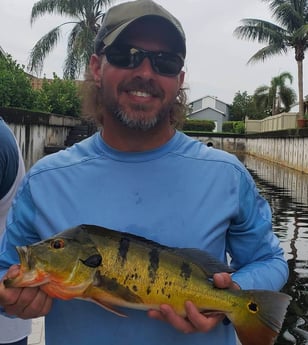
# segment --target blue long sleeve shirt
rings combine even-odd
[[[288,275],[288,268],[277,238],[272,232],[271,213],[268,203],[260,196],[250,175],[236,157],[220,150],[210,148],[177,131],[165,145],[151,151],[131,153],[117,151],[106,145],[99,133],[68,149],[43,158],[29,171],[9,217],[5,233],[0,243],[0,267],[3,274],[11,264],[18,262],[15,246],[28,244],[44,239],[68,228],[81,224],[94,224],[139,235],[169,246],[199,248],[207,251],[223,262],[227,262],[227,256],[231,258],[231,264],[236,270],[232,278],[244,289],[261,289],[280,290],[285,283]],[[56,299],[45,321],[46,333],[46,345],[92,345],[100,343],[111,345],[159,345],[163,344],[190,345],[212,344],[219,345],[235,345],[236,341],[233,326],[221,324],[209,333],[183,334],[165,323],[148,318],[144,311],[128,310],[123,311],[129,318],[122,318],[107,311],[95,304],[79,300],[63,301]]]
[[[7,127],[3,119],[0,116],[0,200],[5,196],[10,189],[14,182],[18,171],[19,161],[19,155],[17,146],[16,141],[11,131]]]

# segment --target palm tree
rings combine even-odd
[[[286,86],[286,80],[289,80],[291,84],[293,80],[292,76],[289,72],[284,72],[279,75],[273,78],[272,78],[270,86],[263,85],[257,88],[254,93],[254,99],[257,109],[261,109],[266,112],[270,111],[272,115],[278,114],[282,112],[288,112],[296,99],[296,94],[293,88]]]
[[[303,78],[303,61],[305,57],[305,52],[308,46],[308,0],[260,0],[268,3],[273,16],[276,20],[278,24],[258,19],[242,19],[242,25],[236,28],[234,32],[235,36],[241,39],[246,39],[268,44],[258,51],[249,59],[248,63],[263,61],[267,58],[280,54],[285,54],[291,49],[295,49],[295,59],[297,63],[298,73],[299,114],[301,118],[304,116]]]
[[[28,68],[30,72],[34,72],[38,74],[42,72],[44,60],[56,45],[61,37],[61,30],[63,26],[68,25],[73,26],[68,38],[67,49],[67,54],[63,69],[63,74],[64,78],[76,79],[80,74],[82,68],[86,66],[93,51],[93,44],[95,36],[100,28],[101,22],[104,16],[103,8],[112,3],[112,0],[39,0],[33,6],[31,16],[31,25],[39,17],[48,14],[59,14],[73,19],[56,27],[43,36],[34,46],[30,54]]]

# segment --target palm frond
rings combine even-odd
[[[60,29],[60,25],[50,31],[39,40],[35,45],[31,51],[28,66],[28,70],[31,72],[35,72],[38,74],[40,74],[42,70],[43,66],[43,62],[46,57],[50,52],[56,45],[60,37],[61,33]]]
[[[294,104],[296,100],[296,92],[291,88],[286,86],[282,86],[279,91],[279,96],[281,101],[284,106],[285,107],[281,110],[284,111],[289,111],[293,103]]]
[[[236,28],[233,33],[237,38],[241,39],[245,39],[253,41],[256,41],[260,43],[264,43],[275,40],[280,39],[285,35],[286,31],[281,27],[277,25],[264,20],[248,18],[241,20],[242,25]]]
[[[274,45],[274,44],[262,48],[258,51],[248,60],[247,64],[251,64],[266,60],[276,55],[282,55],[287,53],[288,52],[287,47],[283,46],[282,48],[280,45]]]
[[[34,4],[32,8],[30,20],[31,24],[33,24],[36,19],[46,14],[54,14],[67,15],[67,16],[71,15],[71,9],[69,5],[69,2],[65,0],[40,0]]]
[[[71,78],[78,75],[83,67],[89,62],[89,58],[93,51],[93,45],[94,39],[100,27],[102,19],[108,6],[113,3],[113,0],[39,0],[33,6],[31,14],[31,24],[38,18],[46,14],[57,14],[72,18],[72,20],[61,25],[65,25],[71,23],[75,24],[72,31],[69,36],[67,47],[67,58],[64,63],[64,75]],[[37,43],[31,52],[29,66],[30,70],[40,73],[43,66],[43,62],[47,55],[57,43],[59,38],[59,26],[41,38]]]
[[[85,25],[87,23],[82,22],[75,25],[69,36],[68,40],[67,51],[67,56],[64,67],[64,74],[65,78],[77,78],[80,74],[82,67],[88,65],[90,57],[93,52],[93,43],[95,35],[91,29]]]
[[[305,57],[305,52],[308,48],[308,0],[261,0],[268,4],[273,17],[278,24],[269,23],[255,19],[242,20],[243,25],[235,29],[234,34],[241,39],[247,39],[267,44],[257,52],[249,59],[248,63],[263,61],[267,58],[274,55],[286,53],[288,49],[294,49],[295,53],[295,59],[297,64],[298,76],[299,110],[300,117],[304,115],[303,90],[303,61]]]

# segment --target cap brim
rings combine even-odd
[[[130,21],[125,23],[121,25],[117,28],[114,30],[103,39],[104,45],[107,46],[111,45],[128,26],[132,23],[138,19],[141,19],[139,18],[141,17],[130,20]]]

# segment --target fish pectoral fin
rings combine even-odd
[[[201,310],[200,313],[205,316],[211,316],[220,315],[224,315],[226,314],[220,311],[214,310]]]
[[[95,303],[97,304],[108,311],[113,313],[117,315],[118,316],[123,317],[127,317],[127,315],[121,312],[116,309],[111,305],[105,302],[98,299],[92,298],[90,298],[90,301]]]
[[[93,289],[97,289],[103,291],[107,294],[114,297],[114,298],[127,302],[137,304],[141,304],[143,303],[141,298],[135,292],[131,291],[128,287],[124,286],[119,282],[118,282],[116,278],[111,278],[107,276],[103,275],[98,271],[97,273],[96,271],[95,277],[93,283]]]

